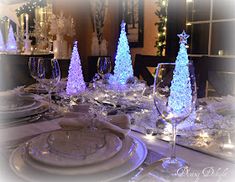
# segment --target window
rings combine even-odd
[[[192,56],[199,56],[203,55],[212,56],[224,56],[224,57],[228,56],[235,57],[235,4],[234,0],[186,0],[187,3],[186,8],[187,17],[186,18],[186,26],[187,32],[191,35],[188,41],[189,45],[189,54]]]

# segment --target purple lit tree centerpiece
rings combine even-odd
[[[126,33],[125,29],[126,23],[123,21],[122,20],[121,27],[121,31],[118,43],[117,52],[115,59],[114,75],[110,77],[110,78],[109,82],[112,84],[120,84],[122,85],[127,83],[128,79],[132,78],[133,76],[132,60],[131,59],[130,50]]]
[[[86,87],[83,76],[82,70],[80,57],[78,51],[77,45],[77,41],[75,41],[72,53],[70,65],[69,70],[67,85],[66,89],[66,93],[69,95],[75,95],[80,93],[84,91],[85,91]]]
[[[17,51],[17,46],[16,39],[15,39],[13,30],[12,25],[10,25],[9,30],[8,37],[6,45],[6,51],[9,53],[16,53]]]
[[[1,29],[0,32],[0,52],[6,51],[5,50],[5,45],[2,33]]]

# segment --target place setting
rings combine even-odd
[[[61,2],[46,0],[32,0],[8,1],[0,2],[0,155],[0,181],[9,182],[153,182],[233,182],[235,177],[235,89],[234,81],[235,51],[232,45],[233,34],[230,30],[235,21],[233,14],[234,8],[233,0],[220,1],[216,0],[201,1],[197,0],[176,1],[172,0],[126,0],[118,1],[98,0]],[[226,12],[221,13],[224,7]]]
[[[16,93],[12,93],[8,94],[3,94],[0,96],[1,98],[0,114],[1,118],[1,127],[15,126],[15,125],[24,123],[28,123],[33,122],[38,120],[43,116],[41,115],[47,111],[48,111],[49,107],[47,103],[36,99],[31,95],[23,94],[25,95],[19,95]]]
[[[119,75],[122,65],[116,65],[113,76],[108,69],[109,77],[105,77],[102,72],[100,80],[95,80],[90,84],[85,83],[79,61],[77,40],[74,44],[68,77],[65,82],[66,86],[59,85],[61,81],[61,73],[59,64],[57,59],[37,58],[28,60],[31,74],[47,92],[46,96],[44,93],[30,94],[26,91],[9,92],[4,95],[2,104],[0,108],[1,114],[12,126],[20,125],[18,132],[20,137],[21,130],[34,130],[38,134],[32,132],[30,137],[13,149],[9,157],[9,167],[17,177],[26,181],[38,182],[43,181],[113,181],[123,179],[131,181],[140,181],[151,174],[155,174],[154,179],[162,178],[166,180],[179,178],[178,169],[189,169],[191,164],[183,158],[176,157],[176,144],[200,151],[206,150],[205,146],[195,146],[181,142],[186,133],[189,141],[195,134],[197,125],[194,121],[194,133],[190,128],[196,110],[198,118],[201,111],[210,110],[222,115],[227,108],[215,106],[212,110],[213,102],[200,100],[196,107],[196,82],[192,64],[187,58],[186,44],[188,36],[184,31],[180,35],[180,49],[175,63],[159,63],[155,74],[153,87],[144,86],[140,92],[138,80],[130,84],[130,80],[137,79],[127,74]],[[170,157],[163,153],[153,152],[148,149],[145,142],[152,142],[147,137],[155,137],[171,144]],[[23,127],[24,121],[29,123],[36,121],[43,116],[44,122],[38,122],[31,126]],[[53,94],[60,99],[54,102],[51,94],[59,87],[61,88]],[[204,152],[212,156],[219,157],[217,153],[213,153],[214,149],[210,148],[210,152]],[[159,120],[163,126],[161,137],[157,136],[160,129]],[[39,126],[45,122],[48,124],[48,131]],[[125,22],[121,23],[121,35],[124,31]],[[137,137],[135,133],[143,133],[142,137]],[[143,125],[145,130],[138,130]],[[60,117],[56,117],[58,112],[60,113]],[[231,136],[228,140],[231,145]],[[97,69],[101,70],[99,63]],[[50,121],[54,126],[49,126]],[[106,70],[103,64],[102,68]],[[128,69],[124,71],[129,73]],[[151,126],[146,127],[149,123]],[[204,123],[201,127],[205,127]]]
[[[9,160],[11,169],[15,172],[16,175],[26,180],[32,181],[47,181],[54,180],[61,181],[65,180],[72,181],[80,180],[85,181],[111,181],[122,177],[138,168],[144,161],[147,155],[147,149],[145,144],[140,139],[128,134],[129,129],[126,129],[128,125],[128,120],[124,120],[121,122],[114,119],[113,124],[96,119],[95,123],[84,116],[80,116],[80,119],[72,118],[67,118],[60,119],[59,124],[62,129],[50,132],[44,133],[27,141],[14,150]],[[120,126],[126,126],[123,130]]]
[[[61,74],[59,65],[57,60],[38,57],[30,57],[29,59],[28,66],[32,77],[37,80],[40,84],[36,84],[36,93],[27,92],[29,91],[23,87],[10,92],[1,92],[2,101],[2,105],[0,108],[1,119],[3,120],[3,126],[13,126],[17,124],[23,124],[33,122],[38,120],[43,117],[45,119],[53,119],[62,116],[56,111],[56,107],[52,103],[52,93],[56,87],[60,82]],[[37,94],[46,94],[46,96],[41,96]],[[45,90],[46,92],[41,92],[41,89]]]

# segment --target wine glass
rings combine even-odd
[[[112,68],[112,63],[110,57],[99,57],[97,63],[97,70],[98,74],[102,77],[100,78],[103,78],[105,74],[110,73]]]
[[[61,77],[61,73],[59,64],[57,60],[55,59],[48,59],[41,58],[38,62],[38,79],[39,81],[44,87],[48,92],[49,104],[49,113],[52,113],[51,106],[51,94],[52,92],[59,82]]]
[[[42,57],[29,57],[28,66],[30,73],[30,74],[32,77],[33,78],[37,81],[38,81],[38,65],[39,59],[42,59]],[[37,83],[36,87],[37,93],[38,91],[38,90],[41,86],[39,81],[39,86]]]
[[[191,63],[183,65],[178,65],[174,63],[163,63],[158,65],[155,76],[154,83],[153,93],[154,101],[157,111],[161,118],[172,125],[172,134],[171,155],[170,157],[162,159],[157,167],[160,171],[165,172],[171,175],[177,175],[177,170],[181,168],[187,168],[188,166],[187,162],[180,158],[176,157],[175,151],[176,133],[176,125],[183,121],[191,114],[195,107],[196,97],[197,97],[196,90],[196,84],[193,65]]]

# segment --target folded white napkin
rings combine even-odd
[[[90,104],[80,104],[78,105],[73,105],[72,108],[72,112],[79,112],[84,113],[88,113],[90,106]]]
[[[128,134],[130,126],[130,121],[128,116],[124,115],[117,115],[113,116],[108,116],[107,121],[102,121],[95,119],[93,122],[95,123],[93,123],[96,128],[107,130],[113,133],[114,133],[122,139]],[[92,119],[93,118],[88,115],[84,114],[72,113],[67,113],[65,117],[60,119],[59,125],[60,125],[62,129],[69,130],[79,129],[86,128],[90,127],[92,123]]]
[[[110,121],[112,124],[117,126],[123,129],[130,129],[130,124],[131,124],[129,116],[124,114],[118,114],[120,115],[116,115],[108,116],[107,119],[110,120]]]

